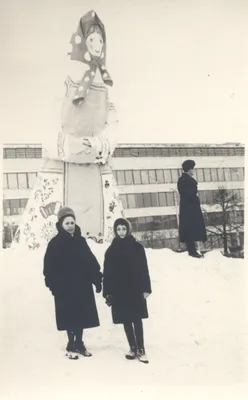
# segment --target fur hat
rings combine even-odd
[[[114,228],[113,226],[115,236],[117,236],[117,227],[120,225],[125,226],[127,229],[127,236],[129,236],[132,232],[132,228],[131,224],[127,219],[123,218],[118,218],[114,223]]]
[[[195,165],[196,165],[194,160],[187,160],[183,162],[182,167],[182,168],[184,172],[188,172],[190,169],[194,169]]]
[[[70,216],[74,218],[74,220],[76,219],[75,216],[75,214],[73,210],[69,207],[62,207],[59,211],[57,217],[58,217],[58,221],[61,225],[63,221],[66,217]]]

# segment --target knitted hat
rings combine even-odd
[[[182,167],[182,168],[184,172],[188,172],[190,169],[194,169],[195,165],[195,161],[193,160],[187,160],[183,162]]]
[[[114,228],[113,226],[115,236],[117,236],[117,228],[119,225],[124,226],[127,228],[127,236],[129,236],[131,234],[132,230],[131,223],[127,220],[124,218],[118,218],[114,223]]]
[[[58,221],[61,225],[63,221],[66,217],[70,216],[74,218],[74,220],[76,219],[75,216],[75,214],[73,210],[69,207],[62,207],[59,211],[57,217],[58,217]]]

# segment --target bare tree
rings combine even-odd
[[[239,196],[231,190],[229,190],[224,187],[219,187],[217,191],[214,192],[212,202],[208,202],[208,205],[214,206],[218,206],[218,213],[216,218],[214,214],[208,213],[204,210],[205,211],[204,216],[206,220],[206,230],[210,233],[217,235],[221,238],[223,242],[224,254],[226,255],[228,252],[228,243],[230,236],[234,233],[236,234],[238,245],[239,243],[239,233],[243,231],[244,223],[242,218],[238,218],[238,214],[242,214],[241,213],[243,209],[243,205]],[[213,218],[210,216],[213,215]]]

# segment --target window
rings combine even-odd
[[[169,169],[165,169],[164,171],[165,183],[170,183],[172,182],[171,175],[171,170]]]
[[[146,157],[146,152],[145,148],[139,148],[138,151],[139,157]]]
[[[149,180],[148,171],[146,170],[141,170],[141,180],[142,184],[149,184]]]
[[[141,233],[141,231],[146,231],[146,221],[145,217],[139,217],[138,220],[138,229]]]
[[[121,171],[120,170],[116,171],[117,173],[117,184],[120,185],[125,185],[125,176],[124,171]]]
[[[162,148],[161,151],[163,157],[169,157],[169,149],[167,148]]]
[[[211,175],[210,168],[204,168],[204,178],[205,182],[210,182],[211,180]]]
[[[151,199],[152,207],[158,207],[159,205],[158,193],[151,193]]]
[[[156,181],[159,183],[164,183],[164,174],[162,169],[158,170],[156,170]]]
[[[217,172],[218,170],[218,180],[222,182],[225,181],[224,169],[222,168],[218,168]]]
[[[131,150],[131,156],[134,157],[138,157],[139,156],[139,152],[138,149],[134,149],[136,148],[132,149]]]
[[[20,213],[20,204],[19,199],[11,199],[10,202],[10,214],[13,215],[19,215]]]
[[[117,182],[117,173],[114,169],[113,172],[113,174],[115,182],[116,184]]]
[[[148,216],[147,218],[146,216],[146,230],[149,231],[153,231],[154,229],[154,223],[153,218],[152,216]]]
[[[37,173],[28,173],[28,188],[32,189],[35,185],[37,177]]]
[[[152,206],[151,193],[145,193],[143,194],[144,198],[144,206],[146,207],[150,207]]]
[[[141,175],[140,170],[134,170],[133,173],[134,180],[134,184],[141,184]]]
[[[155,184],[156,182],[156,175],[155,170],[150,170],[148,171],[149,179],[149,183],[151,184]]]
[[[237,180],[242,181],[244,180],[244,168],[238,168],[238,175],[239,179]]]
[[[124,148],[123,151],[123,156],[126,157],[130,157],[131,155],[131,149],[129,148]]]
[[[204,181],[204,177],[203,170],[204,169],[200,168],[195,170],[196,172],[196,177],[198,182],[202,182]]]
[[[18,185],[19,189],[26,189],[27,187],[27,174],[25,173],[18,173]]]
[[[171,171],[172,181],[173,183],[177,183],[179,176],[179,170],[177,169],[172,169]]]
[[[3,200],[3,212],[5,216],[11,215],[10,214],[10,201],[8,200]]]
[[[153,217],[154,223],[154,230],[161,230],[162,228],[162,223],[161,216],[155,216]]]
[[[214,182],[218,181],[218,173],[216,168],[211,168],[211,171],[212,181],[216,181]]]
[[[8,179],[7,174],[3,174],[3,189],[7,189],[8,187]]]
[[[214,201],[214,195],[213,191],[209,190],[207,190],[206,193],[206,200],[207,204],[212,204]]]
[[[17,175],[16,173],[12,173],[8,174],[8,179],[9,189],[16,189],[18,188]]]
[[[132,228],[134,232],[138,232],[138,218],[128,218],[128,219],[131,224]]]
[[[168,192],[166,194],[167,201],[167,205],[170,206],[174,206],[175,204],[174,197],[174,193]]]
[[[204,191],[199,191],[198,193],[200,200],[200,201],[202,204],[206,204],[207,203],[206,192],[207,191],[202,190]]]
[[[195,155],[194,152],[195,154],[194,148],[187,148],[187,156],[194,156]]]
[[[3,158],[16,158],[16,156],[15,149],[7,148],[4,153],[5,157]]]
[[[115,157],[122,157],[123,156],[122,153],[122,149],[120,149],[116,148],[113,155]]]
[[[161,149],[159,148],[154,148],[154,156],[157,157],[161,157],[162,153],[161,154]]]
[[[233,181],[238,181],[239,179],[239,172],[238,170],[240,169],[236,168],[232,168],[230,169],[231,179]]]
[[[136,206],[135,195],[133,194],[127,194],[127,200],[128,208],[136,208]]]
[[[137,208],[143,208],[144,206],[144,200],[143,195],[142,193],[138,193],[137,195],[136,193],[136,200]]]
[[[20,199],[20,214],[22,214],[24,212],[28,199]]]
[[[230,181],[231,180],[231,176],[230,169],[228,168],[224,168],[225,179],[226,181]]]
[[[153,148],[147,148],[146,151],[146,156],[149,157],[153,157],[154,153],[153,152]]]
[[[124,209],[127,209],[128,207],[127,202],[127,198],[126,194],[122,195],[124,194],[120,194],[119,197]]]
[[[125,173],[125,181],[127,185],[132,185],[133,183],[133,177],[132,170],[126,170]]]
[[[169,151],[169,156],[173,156],[171,157],[176,156],[176,149],[174,148],[170,148]]]
[[[159,192],[161,193],[158,193],[159,202],[159,206],[162,207],[167,205],[166,200],[166,194],[163,192]]]

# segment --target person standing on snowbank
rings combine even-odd
[[[118,218],[114,224],[114,229],[115,237],[105,254],[103,280],[103,295],[106,300],[107,305],[112,307],[112,318],[114,324],[123,324],[130,348],[130,350],[126,355],[127,359],[132,360],[137,357],[141,362],[148,363],[148,360],[145,351],[142,319],[148,318],[148,313],[146,299],[152,292],[148,266],[145,251],[143,247],[131,234],[131,225],[125,218]]]
[[[179,237],[181,243],[185,243],[190,256],[201,259],[202,255],[197,252],[195,242],[198,241],[206,242],[207,238],[204,219],[201,211],[200,202],[198,195],[198,182],[193,178],[195,163],[193,160],[187,160],[182,164],[183,174],[179,179],[177,184],[180,197],[179,226]]]
[[[58,233],[48,244],[44,259],[44,268],[45,284],[51,291],[54,296],[57,328],[60,331],[67,331],[68,339],[68,343],[66,349],[69,359],[78,359],[78,354],[88,357],[92,355],[86,348],[82,339],[84,329],[96,327],[100,326],[92,284],[96,286],[96,292],[100,293],[102,289],[102,275],[99,264],[97,260],[91,251],[84,237],[81,236],[81,231],[79,227],[75,222],[76,218],[72,209],[68,207],[64,207],[59,210],[58,215],[58,221],[56,225]]]

